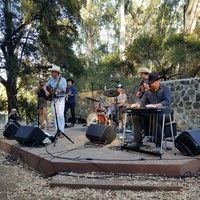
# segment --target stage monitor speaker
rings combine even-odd
[[[187,130],[189,131],[184,131],[177,136],[175,140],[175,145],[178,150],[184,155],[189,156],[195,156],[199,154],[200,154],[200,130]]]
[[[15,140],[16,140],[21,144],[29,146],[35,146],[42,145],[44,140],[47,136],[39,127],[24,126],[20,126],[18,130],[15,135]]]
[[[95,142],[99,142],[103,144],[109,144],[116,138],[116,134],[115,130],[114,130],[109,126],[107,126],[99,124],[90,124],[86,133],[86,136],[90,141]]]
[[[12,120],[10,120],[6,123],[5,127],[5,131],[4,129],[3,135],[8,139],[14,139],[14,137],[18,129],[21,125],[16,121]]]

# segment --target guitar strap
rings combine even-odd
[[[58,86],[62,76],[60,74],[60,76],[56,85],[55,88],[58,88]]]

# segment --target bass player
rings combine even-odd
[[[65,119],[65,128],[67,128],[68,127],[67,122],[68,122],[67,117],[67,112],[69,108],[70,110],[72,119],[71,122],[71,126],[74,126],[75,122],[75,113],[76,97],[76,89],[73,84],[74,84],[74,81],[73,80],[69,78],[67,81],[67,85],[65,101],[65,109],[64,113]]]

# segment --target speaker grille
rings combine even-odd
[[[99,124],[90,124],[86,133],[86,136],[90,141],[95,142],[99,142],[103,144],[108,144],[112,142],[114,140],[116,136],[116,132],[109,126],[107,126]]]
[[[43,140],[47,137],[45,133],[40,129],[37,127],[21,126],[18,130],[15,135],[15,138],[20,144],[24,144],[30,146],[38,145],[43,143]]]
[[[184,155],[189,156],[195,156],[199,154],[200,154],[200,130],[190,130],[188,131],[183,131],[175,140],[175,145],[178,150]]]
[[[8,139],[15,139],[15,135],[18,129],[21,125],[17,122],[13,120],[9,120],[5,126],[5,131],[4,129],[3,135]]]

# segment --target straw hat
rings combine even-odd
[[[60,67],[55,65],[53,65],[52,68],[49,69],[49,71],[55,71],[60,73],[61,71],[60,72]]]
[[[138,74],[141,73],[151,73],[151,70],[147,68],[139,68],[137,72]]]

